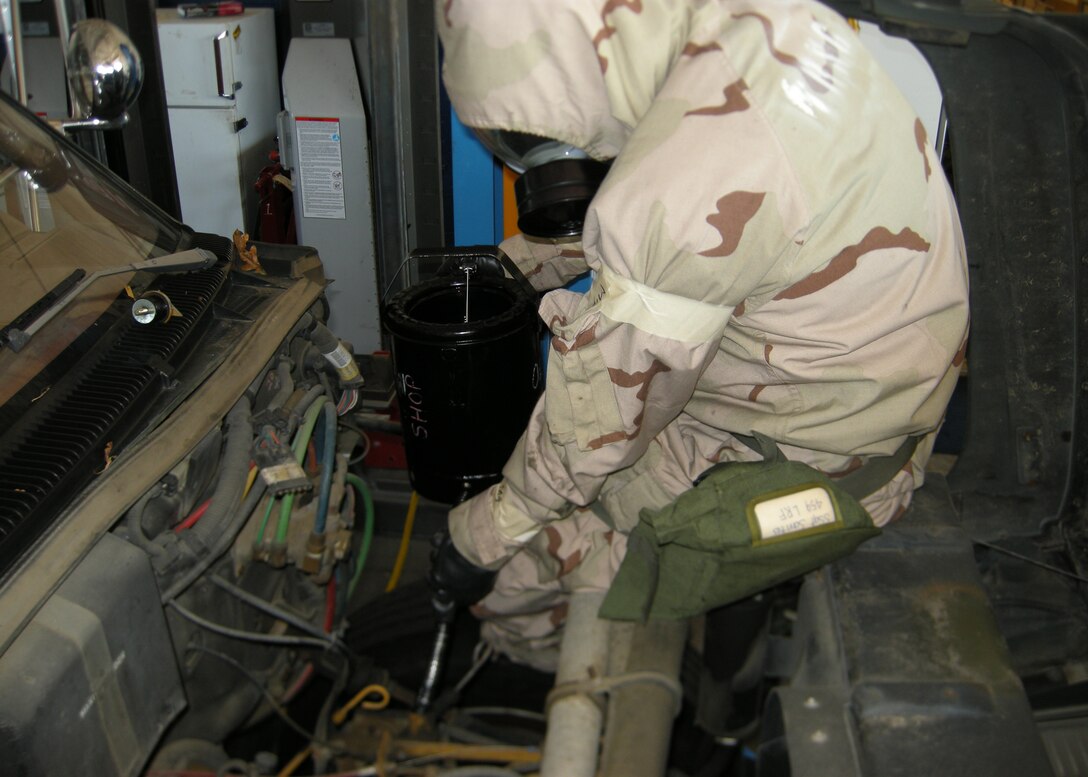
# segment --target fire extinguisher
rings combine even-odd
[[[259,211],[257,221],[257,240],[270,243],[289,244],[297,244],[297,239],[292,200],[293,182],[280,164],[278,151],[273,150],[269,155],[270,164],[266,166],[260,171],[255,186],[259,199]]]

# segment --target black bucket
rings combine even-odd
[[[419,283],[394,295],[384,310],[384,322],[392,337],[392,350],[409,473],[413,487],[423,497],[453,505],[501,480],[502,469],[524,429],[541,390],[540,330],[535,295],[526,289],[526,281],[488,275],[475,268],[468,277],[454,270],[448,275]]]

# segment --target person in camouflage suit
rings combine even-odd
[[[488,641],[518,661],[552,670],[568,591],[609,587],[641,509],[667,506],[714,463],[760,457],[734,436],[759,433],[775,440],[785,456],[840,477],[898,449],[909,435],[922,438],[906,467],[862,502],[879,526],[902,516],[917,488],[964,357],[968,319],[966,259],[956,209],[938,158],[919,119],[843,18],[813,0],[438,0],[437,19],[445,54],[443,77],[457,115],[468,127],[512,130],[561,140],[613,165],[590,206],[580,243],[513,238],[502,245],[539,290],[554,288],[588,268],[594,272],[590,292],[550,291],[539,310],[552,333],[546,388],[499,484],[450,511],[452,544],[473,565],[499,571],[493,590],[475,607]]]

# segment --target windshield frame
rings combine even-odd
[[[4,169],[3,161],[11,161],[33,178],[38,186],[50,191],[66,184],[72,184],[84,194],[110,195],[115,204],[124,204],[135,215],[145,220],[147,225],[154,225],[158,233],[154,239],[142,236],[165,253],[180,250],[193,231],[163,210],[56,128],[32,113],[6,93],[0,91],[0,173],[5,177],[11,174]],[[107,204],[92,199],[90,205]],[[123,215],[115,213],[105,217]]]
[[[0,247],[0,264],[10,293],[0,313],[0,328],[27,322],[28,312],[75,271],[91,272],[183,250],[192,244],[193,231],[162,210],[61,133],[6,95],[0,92]],[[102,278],[80,294],[17,353],[6,343],[0,343],[0,405],[4,405],[68,346],[83,336],[133,282],[132,272]]]

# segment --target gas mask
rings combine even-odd
[[[608,164],[591,159],[585,152],[569,144],[537,135],[506,130],[476,129],[475,133],[489,150],[519,175],[514,187],[518,213],[518,228],[525,235],[542,238],[556,238],[573,237],[581,234],[586,211],[608,169]]]

